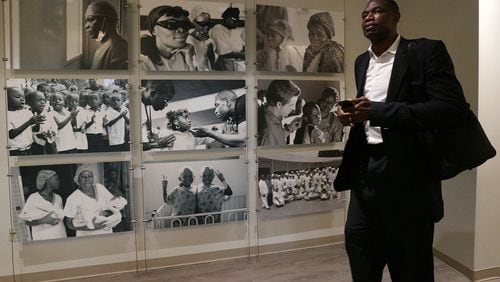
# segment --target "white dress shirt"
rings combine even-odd
[[[400,36],[398,36],[392,45],[383,53],[377,57],[372,50],[372,45],[368,50],[370,56],[369,65],[366,74],[366,80],[364,88],[364,96],[374,102],[385,102],[386,98],[392,71],[395,55],[400,42]],[[369,120],[365,122],[365,131],[368,144],[378,144],[383,143],[383,138],[381,132],[381,128],[370,126],[370,122]]]

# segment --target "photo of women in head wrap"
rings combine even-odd
[[[13,219],[18,241],[32,241],[103,234],[107,234],[132,230],[130,207],[131,194],[128,162],[110,162],[108,163],[74,164],[17,167],[13,169],[13,175],[11,183],[12,201],[14,212]]]
[[[244,6],[226,3],[191,1],[155,0],[141,3],[141,70],[149,71],[244,71],[245,67],[245,46],[244,17],[240,10]]]
[[[335,113],[337,105],[341,98],[341,81],[270,80],[258,80],[258,146],[280,146],[296,144],[324,144],[344,141],[344,128]]]
[[[66,1],[40,0],[12,0],[10,13],[6,14],[12,27],[10,36],[12,43],[9,49],[10,54],[5,55],[9,58],[8,67],[14,69],[62,69],[123,70],[128,69],[128,32],[126,0],[106,0],[86,1],[82,0]]]
[[[344,73],[344,55],[343,38],[344,30],[343,13],[335,11],[320,11],[303,8],[297,8],[263,5],[257,5],[257,70],[261,71],[286,72],[311,72]]]

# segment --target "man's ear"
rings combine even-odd
[[[276,107],[279,108],[281,108],[283,104],[281,104],[283,103],[279,101],[276,103]]]

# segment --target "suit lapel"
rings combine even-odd
[[[408,68],[407,51],[407,46],[409,41],[401,37],[400,43],[397,50],[393,65],[386,101],[389,102],[396,100],[403,82],[406,73]]]
[[[368,52],[364,52],[359,58],[356,65],[356,75],[357,97],[360,97],[364,95],[364,88],[366,80],[366,74],[369,63],[369,59],[370,57]]]

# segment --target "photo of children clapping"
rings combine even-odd
[[[129,137],[130,125],[128,105],[129,101],[126,80],[110,79],[97,80],[93,79],[86,80],[78,79],[9,79],[7,88],[8,108],[8,139],[9,152],[11,156],[19,156],[40,155],[128,151],[129,147],[128,141]]]

